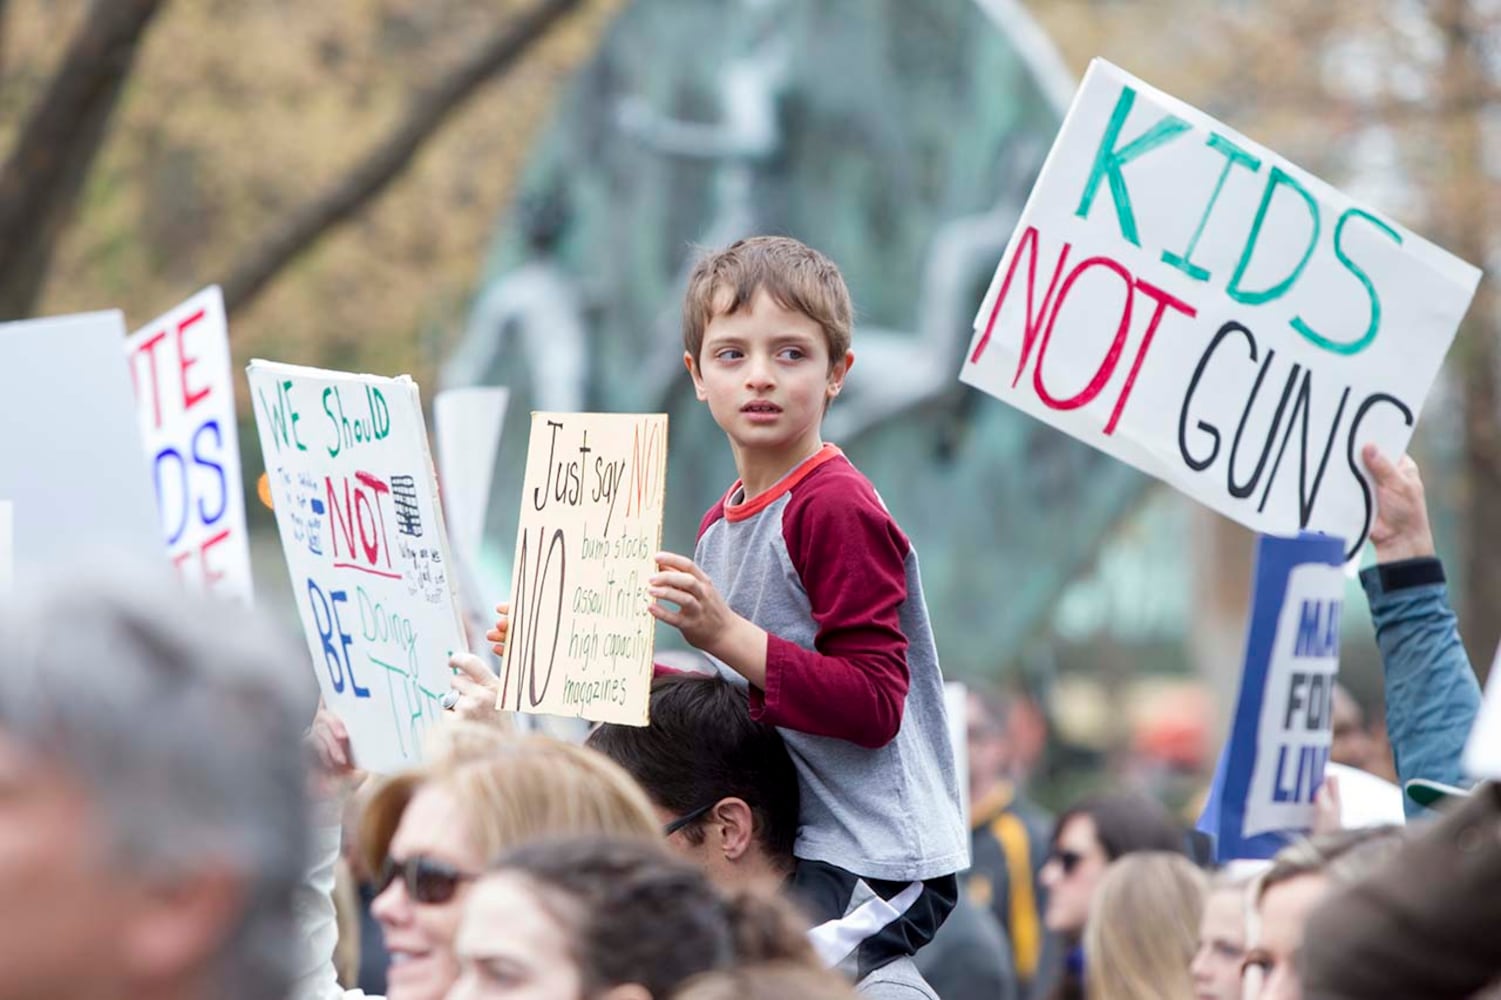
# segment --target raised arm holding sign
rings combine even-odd
[[[347,726],[359,768],[392,771],[418,761],[423,732],[440,716],[441,700],[450,683],[449,657],[466,648],[449,549],[417,387],[409,378],[387,378],[252,361],[248,378],[279,529],[305,634],[326,704]]]
[[[1307,529],[1348,539],[1347,557],[1362,547],[1375,504],[1359,455],[1366,442],[1400,455],[1479,278],[1479,272],[1200,112],[1098,59],[1089,68],[977,316],[975,335],[960,378],[1174,486],[1257,531],[1291,536]]]

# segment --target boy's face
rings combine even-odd
[[[685,362],[694,380],[697,397],[707,403],[716,422],[726,433],[739,454],[749,452],[769,458],[784,458],[793,463],[816,449],[826,404],[838,393],[853,358],[852,351],[831,363],[826,337],[818,323],[802,313],[786,309],[761,289],[747,307],[732,314],[718,313],[707,325],[698,363],[685,352]]]

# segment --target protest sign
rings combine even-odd
[[[418,390],[411,379],[349,374],[255,360],[246,370],[277,521],[303,626],[325,703],[347,723],[358,767],[387,773],[418,761],[423,733],[439,718],[441,697],[449,688],[448,656],[466,646]]]
[[[220,288],[212,285],[128,337],[126,347],[141,432],[152,467],[161,525],[170,561],[184,581],[213,594],[250,602],[253,595],[227,325]]]
[[[128,560],[167,571],[148,464],[137,425],[127,365],[120,349],[126,332],[121,313],[113,311],[0,324],[0,464],[0,497],[12,503],[15,581],[24,587],[48,570]]]
[[[1372,441],[1388,455],[1402,455],[1426,395],[1472,297],[1480,272],[1205,115],[1098,59],[1090,66],[983,301],[961,375],[965,381],[1156,477],[1258,531],[1290,535],[1309,530],[1344,537],[1353,556],[1365,541],[1375,501],[1358,455]]]
[[[1215,839],[1215,860],[1271,857],[1286,841],[1285,833],[1311,828],[1315,794],[1321,784],[1332,741],[1333,690],[1337,674],[1341,612],[1345,583],[1342,540],[1327,536],[1306,535],[1298,538],[1262,537],[1258,543],[1253,596],[1242,677],[1229,739],[1221,753],[1211,792],[1197,827]]]
[[[646,725],[653,661],[655,619],[648,612],[647,581],[656,571],[654,558],[660,547],[666,466],[667,418],[665,414],[534,413],[526,463],[512,587],[510,631],[498,708],[636,725]]]
[[[1493,661],[1482,704],[1468,740],[1464,760],[1464,770],[1471,778],[1483,780],[1501,780],[1501,647]]]
[[[473,387],[440,391],[434,399],[433,409],[437,458],[444,507],[455,555],[471,567],[478,566],[496,459],[508,401],[508,390],[497,387]]]

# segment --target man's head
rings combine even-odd
[[[669,837],[673,846],[705,867],[718,882],[734,884],[790,870],[799,806],[797,772],[775,727],[751,719],[745,693],[718,677],[676,676],[658,679],[652,689],[649,727],[602,725],[589,738],[588,745],[616,761],[642,785],[667,826],[679,826]]]
[[[967,695],[967,715],[966,722],[970,793],[971,803],[978,802],[995,786],[1009,778],[1012,751],[1006,728],[1006,707],[1000,699],[972,688]]]
[[[268,638],[273,630],[249,614],[138,580],[77,584],[0,616],[0,896],[12,902],[0,909],[0,998],[32,996],[116,996],[269,998],[284,995],[297,945],[291,924],[292,895],[301,878],[307,835],[300,733],[315,704],[304,653]]]
[[[765,291],[780,307],[807,317],[821,328],[831,365],[844,358],[851,346],[853,309],[848,289],[837,266],[823,254],[790,237],[760,236],[738,241],[726,248],[702,256],[689,279],[683,310],[683,344],[694,368],[700,364],[705,332],[714,318],[750,308],[759,291]]]
[[[1332,738],[1330,760],[1362,770],[1372,771],[1376,762],[1376,747],[1367,726],[1364,709],[1354,696],[1341,684],[1335,683],[1332,710]]]

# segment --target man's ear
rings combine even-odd
[[[691,352],[685,351],[683,355],[683,361],[693,380],[697,399],[701,401],[706,400],[706,394],[698,364]]]
[[[143,983],[163,981],[206,970],[234,932],[245,902],[242,879],[222,866],[211,867],[167,883],[155,882],[141,887],[131,919],[120,928],[126,959],[132,972]]]
[[[748,803],[737,797],[727,797],[719,801],[709,815],[709,824],[718,828],[720,834],[717,849],[721,851],[727,861],[736,861],[755,849],[754,813]]]

